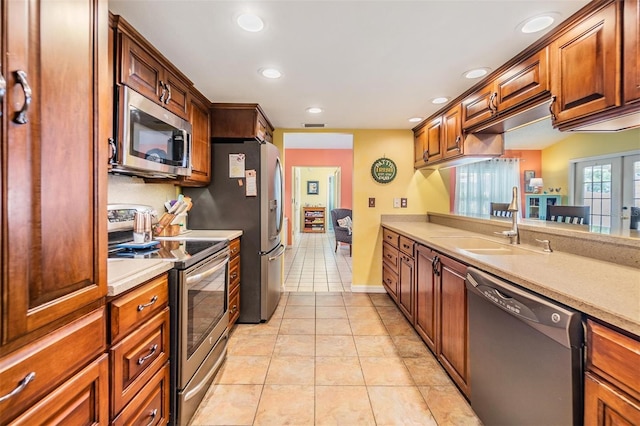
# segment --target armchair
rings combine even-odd
[[[348,216],[352,219],[352,209],[332,209],[331,212],[332,221],[335,237],[336,242],[334,251],[337,252],[338,244],[339,243],[349,244],[349,251],[350,257],[352,254],[352,240],[351,229],[346,227],[342,227],[338,224],[338,220],[344,219]]]

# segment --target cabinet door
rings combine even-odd
[[[624,103],[630,103],[640,100],[640,0],[626,0],[624,3],[624,14],[623,18],[624,26],[624,32],[623,36],[624,42],[624,54],[623,75],[625,76],[624,85]]]
[[[210,125],[208,101],[201,96],[198,92],[192,91],[189,102],[189,121],[192,126],[192,173],[190,177],[185,179],[180,183],[184,186],[204,186],[210,184],[211,153],[210,130]]]
[[[437,295],[436,280],[437,276],[434,273],[433,264],[435,256],[434,251],[422,245],[418,245],[416,251],[416,258],[415,262],[416,270],[416,299],[415,326],[418,333],[433,352],[437,353],[436,339],[437,319],[437,305],[436,300]]]
[[[441,143],[441,136],[442,118],[438,117],[429,123],[426,128],[426,146],[428,162],[431,163],[442,159],[443,155]]]
[[[640,406],[639,402],[631,398],[610,384],[596,376],[590,373],[585,373],[585,399],[584,422],[584,426],[628,426],[640,424]]]
[[[163,65],[144,49],[126,35],[121,34],[121,51],[120,82],[128,86],[148,98],[153,100],[157,103],[163,104],[166,94],[163,77],[164,72]]]
[[[443,158],[450,158],[463,154],[462,128],[461,111],[461,107],[459,103],[442,115],[442,142]]]
[[[414,262],[413,258],[402,253],[400,253],[399,289],[398,292],[398,303],[401,310],[407,318],[411,324],[414,322],[414,310],[413,306],[414,298]]]
[[[106,176],[108,127],[112,113],[102,107],[108,104],[108,86],[107,51],[108,21],[107,2],[100,0],[81,0],[70,2],[32,2],[20,0],[3,3],[8,14],[5,43],[10,55],[3,55],[5,75],[7,80],[6,115],[2,117],[7,127],[6,155],[2,159],[3,180],[2,205],[4,212],[2,220],[2,344],[9,342],[60,319],[106,295]],[[20,71],[23,86],[30,85],[32,101],[26,109],[25,94],[18,77]]]
[[[497,107],[498,112],[506,111],[515,106],[520,105],[546,94],[550,89],[548,69],[548,46],[544,49],[518,64],[503,74],[497,79],[495,84]]]
[[[468,378],[469,376],[468,347],[467,300],[465,282],[466,266],[452,259],[440,256],[441,266],[439,309],[440,313],[440,341],[439,358],[444,368],[464,393],[468,396],[469,392]]]
[[[420,167],[425,164],[425,161],[427,157],[426,141],[427,135],[425,126],[415,130],[414,135],[414,167]]]
[[[581,21],[553,42],[550,47],[550,61],[552,96],[556,97],[552,105],[554,125],[602,111],[620,104],[620,80],[618,72],[620,65],[620,47],[617,43],[617,9],[620,2],[616,1]]]
[[[163,106],[177,115],[182,118],[189,119],[188,115],[189,83],[183,81],[172,72],[165,68],[164,70],[163,77],[166,91]]]
[[[494,115],[495,99],[496,96],[493,82],[491,82],[462,101],[462,127],[466,130],[489,119]]]

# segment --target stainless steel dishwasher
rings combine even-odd
[[[499,425],[578,425],[582,423],[583,393],[582,375],[583,329],[582,314],[469,266],[466,279],[468,303],[470,370],[470,404],[480,419],[486,426]]]

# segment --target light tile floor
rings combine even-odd
[[[272,318],[265,324],[238,324],[232,329],[227,358],[195,415],[191,425],[401,425],[474,425],[481,424],[466,401],[388,295],[341,292],[293,292],[284,294]]]
[[[293,246],[287,248],[285,255],[285,290],[291,292],[320,292],[351,291],[352,275],[352,259],[349,255],[349,246],[345,244],[340,244],[336,254],[335,249],[335,242],[333,230],[323,233],[301,233],[296,235]]]

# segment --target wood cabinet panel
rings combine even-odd
[[[386,228],[383,228],[383,242],[385,242],[391,246],[396,248],[399,247],[399,234],[396,233]]]
[[[383,260],[389,267],[396,275],[399,271],[399,256],[398,249],[387,244],[383,244]]]
[[[111,425],[164,425],[168,423],[169,417],[169,365],[165,364],[149,381],[145,387],[141,390],[113,421]]]
[[[0,424],[4,424],[38,401],[42,397],[51,392],[60,384],[106,349],[106,324],[105,309],[101,308],[88,314],[0,359],[0,395],[7,395],[20,385],[29,374],[34,378],[18,393],[12,397],[0,402]]]
[[[437,341],[438,311],[437,296],[438,292],[437,283],[437,276],[434,271],[434,261],[436,258],[436,252],[425,246],[418,245],[416,251],[415,268],[416,266],[416,299],[415,326],[416,330],[430,349],[436,354],[438,350]]]
[[[621,59],[617,22],[618,6],[622,3],[616,1],[578,23],[551,43],[550,50],[551,88],[555,100],[552,105],[554,125],[582,117],[620,105],[620,73]]]
[[[462,126],[465,130],[485,121],[491,118],[494,114],[494,102],[495,94],[493,81],[474,93],[466,97],[462,102]]]
[[[111,416],[117,415],[122,409],[147,383],[150,379],[169,359],[169,308],[167,307],[133,332],[128,335],[119,343],[110,348],[111,362]]]
[[[229,246],[230,254],[229,277],[229,327],[232,327],[238,319],[240,312],[240,294],[241,274],[240,261],[241,263],[240,248],[240,238],[239,237],[230,241]]]
[[[189,121],[192,126],[192,173],[190,177],[181,179],[181,186],[204,186],[209,184],[211,179],[211,151],[210,128],[210,121],[209,110],[210,102],[194,89],[191,92],[188,105],[188,111]]]
[[[426,128],[426,133],[427,137],[426,142],[427,158],[427,162],[431,163],[442,159],[443,155],[441,140],[442,118],[438,117],[429,123]]]
[[[212,106],[212,137],[216,138],[243,139],[255,139],[269,142],[272,137],[274,128],[266,116],[261,107],[257,104],[242,104],[214,103]]]
[[[109,387],[108,356],[104,354],[98,358],[9,424],[17,426],[21,425],[28,426],[38,424],[65,425],[108,425],[108,391]]]
[[[398,274],[391,269],[386,262],[383,262],[383,284],[394,301],[397,303],[398,299]]]
[[[624,45],[624,51],[623,55],[624,59],[623,67],[624,83],[624,103],[629,104],[640,100],[640,0],[625,0],[624,5],[623,25],[624,31],[623,35]]]
[[[236,238],[232,240],[231,240],[229,244],[230,256],[233,257],[240,254],[240,238]]]
[[[398,302],[400,309],[412,325],[414,321],[414,260],[412,256],[409,256],[402,252],[399,256],[400,267],[399,265],[399,273],[398,290],[397,294],[398,298]]]
[[[167,91],[164,104],[165,107],[179,116],[188,119],[188,101],[190,84],[179,77],[167,68],[164,68],[164,79],[168,87],[166,87]]]
[[[29,334],[39,329],[51,330],[80,308],[98,303],[106,294],[106,177],[108,125],[111,112],[102,108],[108,104],[107,31],[106,1],[88,0],[69,2],[31,2],[19,0],[4,3],[5,34],[12,34],[5,39],[0,60],[7,87],[4,103],[7,113],[0,118],[6,131],[6,142],[1,160],[2,180],[2,264],[0,345],[21,339],[20,344],[28,343]],[[22,72],[23,84],[31,86],[32,96],[21,123],[17,123],[18,113],[25,104],[25,91],[19,81],[18,72]],[[60,188],[64,188],[64,197],[60,196]]]
[[[440,270],[439,306],[440,318],[440,341],[439,358],[444,368],[464,393],[469,395],[469,368],[467,303],[465,282],[466,266],[445,256],[439,256],[442,266]]]
[[[613,386],[589,373],[585,374],[585,401],[584,426],[631,426],[640,424],[640,403],[621,392]]]
[[[129,332],[147,320],[166,307],[168,303],[168,274],[163,274],[130,292],[113,300],[110,304],[111,317],[110,319],[111,331],[110,335],[112,344],[121,339]]]
[[[412,240],[408,238],[403,236],[399,236],[399,247],[400,251],[406,254],[411,257],[415,256],[414,255],[414,250],[415,242]]]
[[[427,139],[426,126],[419,127],[421,128],[414,129],[414,167],[419,168],[423,166],[427,159]]]
[[[120,36],[121,50],[120,81],[146,97],[153,100],[158,103],[164,88],[163,73],[163,65],[152,55],[128,36],[124,34]]]
[[[237,320],[239,316],[240,302],[240,292],[238,286],[232,291],[230,291],[229,302],[229,327],[233,326]]]
[[[464,154],[464,146],[462,138],[462,116],[460,104],[457,104],[446,112],[442,117],[442,145],[441,149],[443,154],[442,158],[450,158]]]
[[[548,54],[549,50],[547,46],[544,49],[519,63],[497,78],[495,84],[495,88],[498,113],[502,112],[526,103],[538,97],[547,95],[550,89],[549,71]]]

